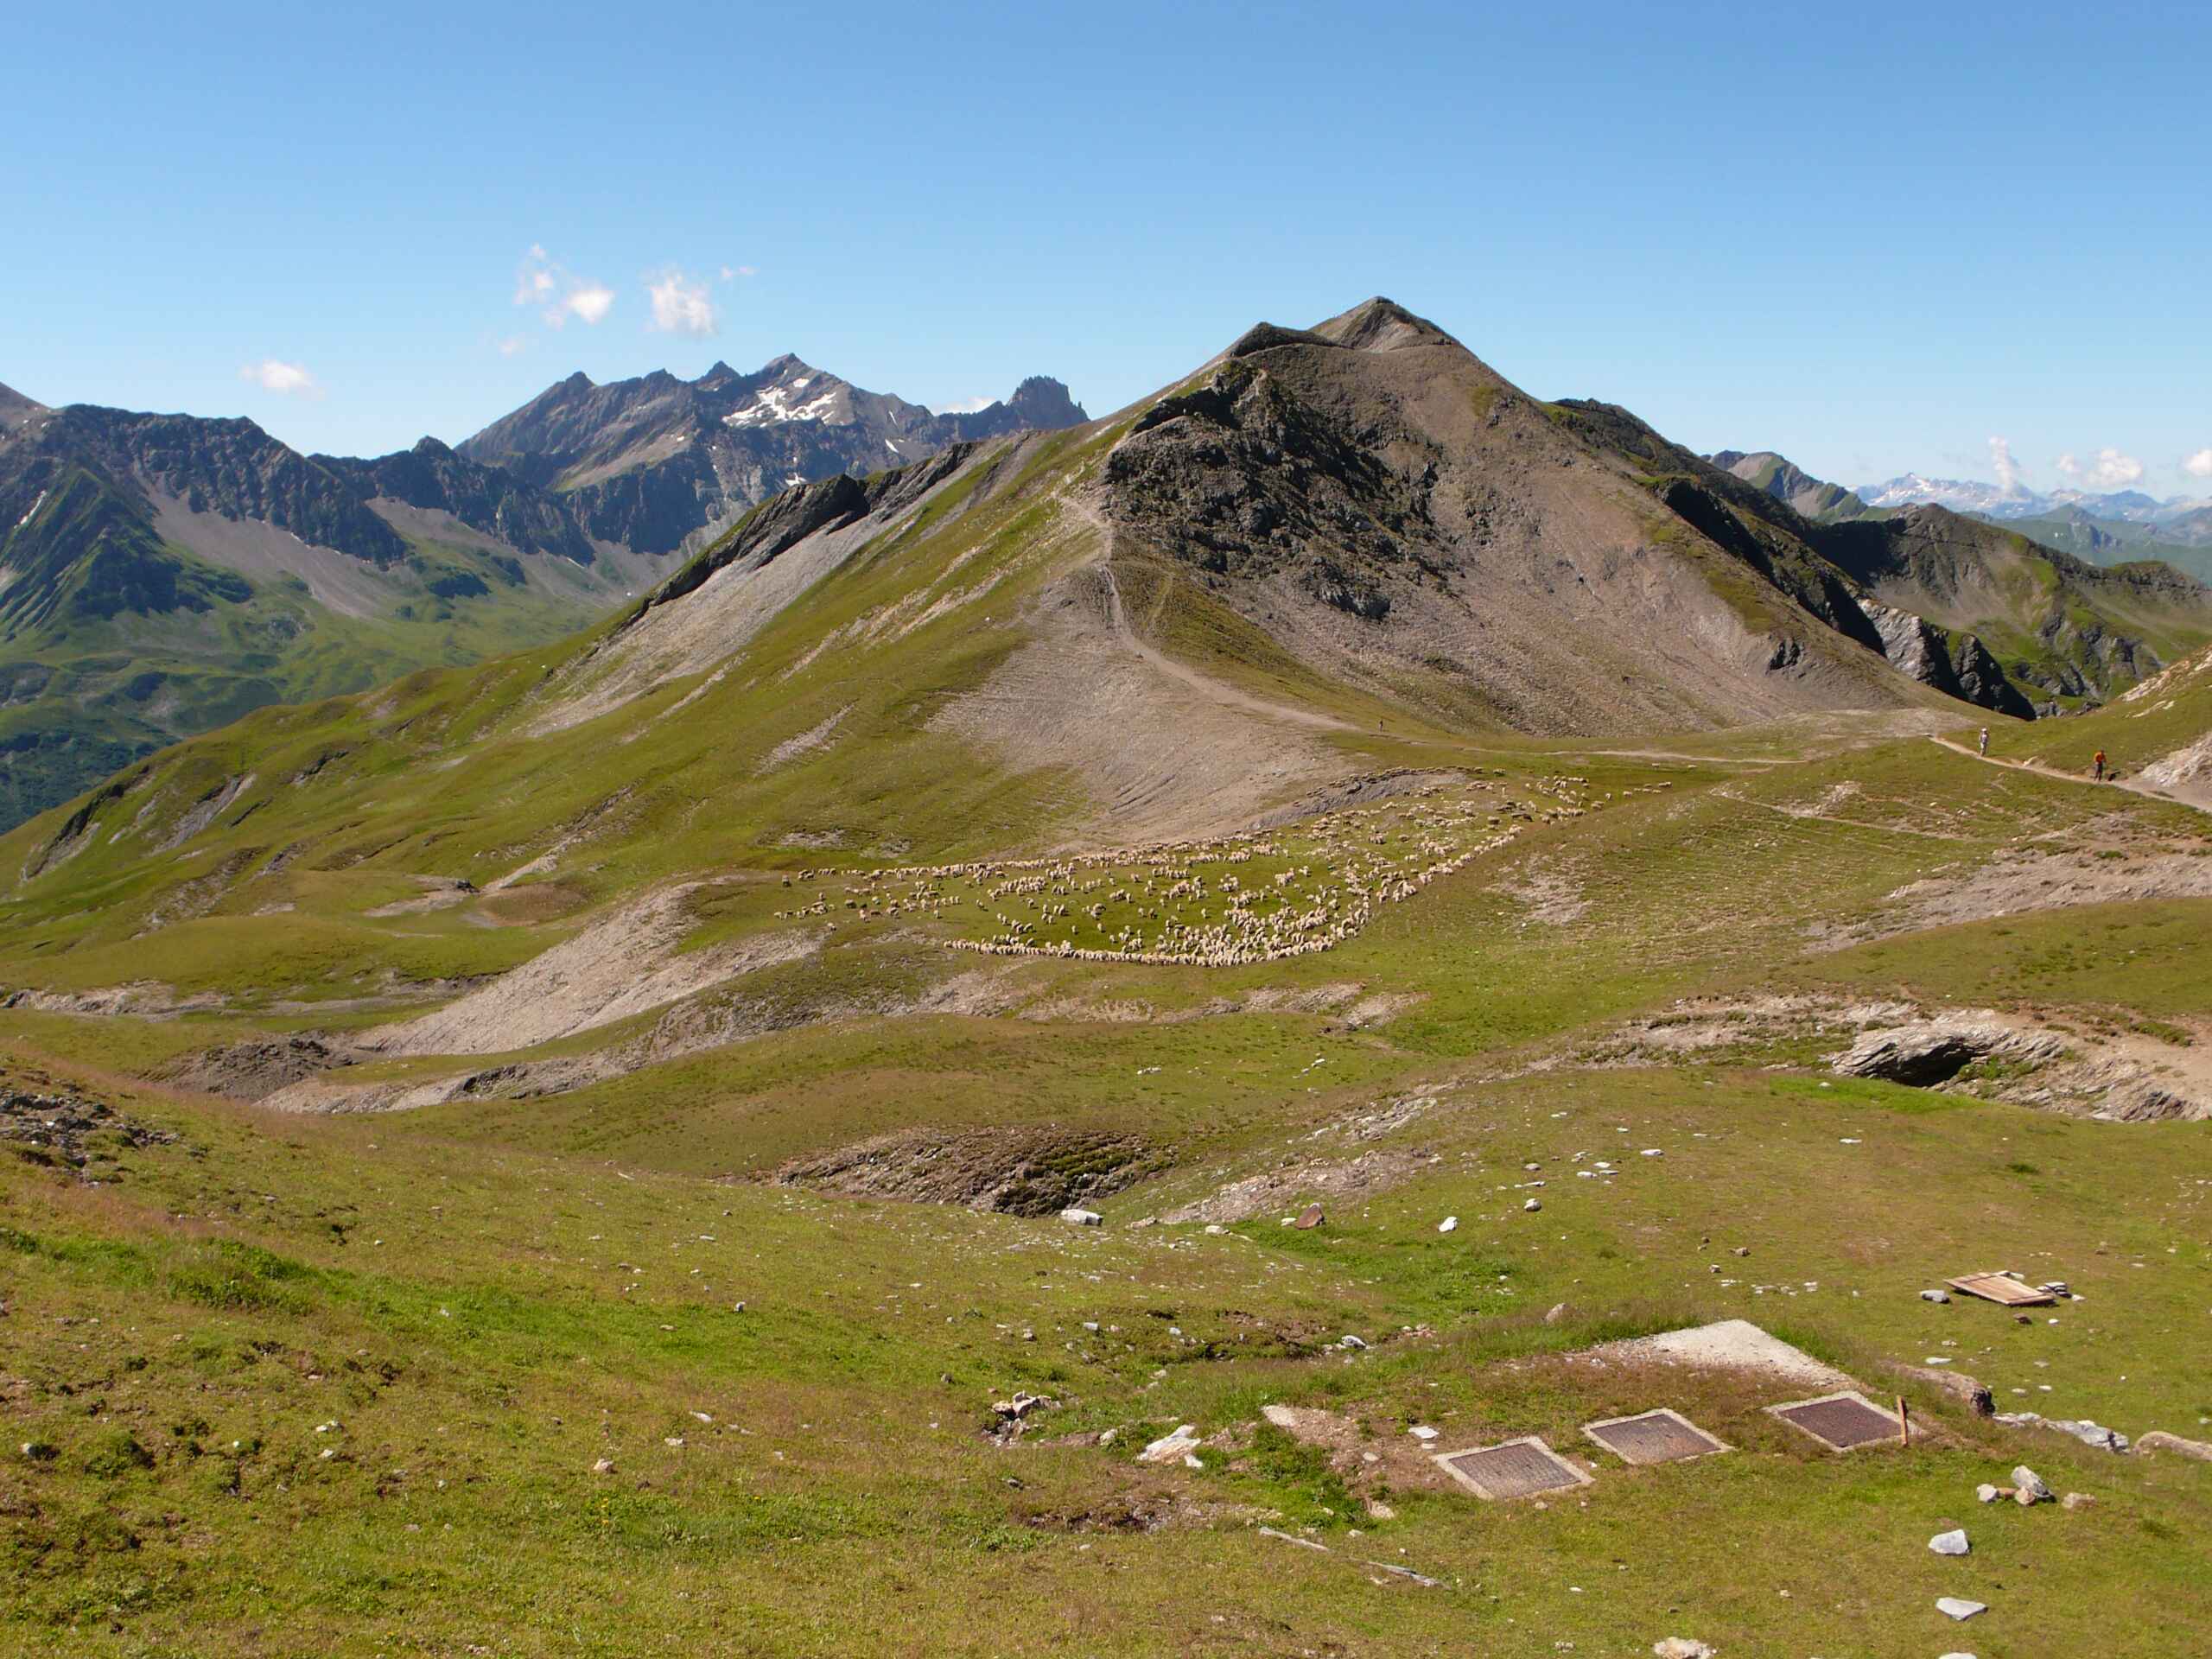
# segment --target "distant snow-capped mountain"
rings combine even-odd
[[[1864,486],[1855,493],[1871,507],[1880,509],[1934,504],[1961,513],[1974,512],[2000,518],[2028,516],[2048,509],[2047,499],[2015,480],[2009,486],[1974,480],[1931,479],[1910,472],[1885,482]]]
[[[1883,509],[1934,504],[1956,512],[2005,519],[2036,517],[2060,509],[2076,508],[2101,518],[2140,524],[2163,524],[2204,510],[2212,501],[2179,497],[2161,500],[2137,489],[2101,493],[2066,487],[2042,493],[2016,480],[2008,486],[1974,480],[1933,479],[1912,472],[1880,483],[1862,487],[1856,493],[1870,507]]]

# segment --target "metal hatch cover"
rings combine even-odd
[[[1844,1391],[1810,1400],[1769,1407],[1767,1410],[1834,1451],[1848,1451],[1872,1445],[1900,1442],[1901,1432],[1897,1413],[1879,1408],[1856,1392]]]
[[[1637,1414],[1593,1422],[1584,1427],[1585,1434],[1630,1465],[1654,1465],[1700,1457],[1729,1450],[1728,1446],[1672,1409],[1660,1408]]]
[[[1456,1481],[1484,1499],[1497,1500],[1528,1497],[1590,1484],[1591,1477],[1554,1452],[1539,1436],[1529,1436],[1490,1446],[1437,1454],[1432,1459]]]

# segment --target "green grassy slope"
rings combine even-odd
[[[110,1629],[137,1649],[663,1652],[671,1643],[791,1652],[1182,1652],[1201,1646],[1634,1653],[1673,1633],[1738,1651],[1938,1651],[1958,1642],[1935,1597],[1985,1599],[1975,1651],[2069,1643],[2120,1656],[2177,1653],[2212,1613],[2197,1565],[2212,1535],[2212,1497],[2196,1465],[2095,1453],[2063,1437],[1988,1424],[1884,1365],[1937,1355],[1993,1387],[2000,1407],[2204,1433],[2207,1146],[2201,1124],[2099,1124],[1967,1096],[1821,1077],[1813,1033],[1660,1063],[1590,1063],[1609,1021],[1699,995],[1907,995],[2202,1019],[2212,931],[2145,903],[1964,923],[1834,949],[1834,930],[1890,912],[1899,883],[2014,845],[2109,847],[2115,811],[2150,842],[2203,837],[2179,809],[1992,767],[1916,741],[1784,764],[1558,757],[1589,780],[1590,808],[1428,889],[1338,952],[1230,972],[1045,963],[1058,1018],[940,1016],[792,1031],[553,1101],[467,1103],[383,1118],[278,1119],[87,1070],[99,1022],[0,1014],[12,1087],[91,1089],[176,1143],[95,1145],[84,1172],[19,1154],[0,1162],[12,1375],[1,1479],[15,1578],[0,1642],[27,1654]],[[1104,1229],[794,1191],[748,1179],[788,1159],[899,1126],[1083,1124],[1172,1149],[1168,1169],[1109,1202]],[[1787,1387],[1566,1363],[1592,1341],[1744,1316],[1850,1370],[1882,1401],[1903,1386],[1935,1441],[1832,1458],[1764,1414]],[[1665,1402],[1734,1447],[1718,1459],[1641,1471],[1598,1455],[1595,1484],[1547,1506],[1492,1505],[1418,1484],[1399,1460],[1421,1424],[1452,1449],[1529,1433],[1587,1455],[1582,1423]],[[1357,1154],[1403,1160],[1408,1173],[1299,1235],[1268,1209],[1224,1230],[1129,1225],[1248,1173]],[[1988,1304],[1927,1305],[1915,1293],[1955,1271],[2003,1263],[2067,1279],[2085,1299],[2024,1326]],[[1424,999],[1380,1027],[1286,1007],[1168,1018],[1252,992],[1348,981]],[[1256,1425],[1268,1402],[1337,1409],[1370,1427],[1382,1472]],[[2024,1461],[2094,1509],[1979,1507],[1972,1489]],[[1020,1445],[992,1444],[990,1402],[1024,1388],[1051,1397]],[[1194,1468],[1133,1462],[1132,1449],[1185,1421],[1211,1440]],[[1590,908],[1544,921],[1521,894],[1549,872]],[[1949,1563],[1924,1547],[1948,1525],[1966,1525],[1975,1553]]]

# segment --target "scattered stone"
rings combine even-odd
[[[1524,1203],[1523,1208],[1524,1211],[1534,1212],[1541,1211],[1542,1207],[1541,1200],[1532,1197]]]
[[[1405,1579],[1424,1587],[1441,1587],[1440,1581],[1405,1567],[1384,1562],[1370,1561],[1364,1564],[1392,1575]]]
[[[1996,1414],[1996,1421],[2015,1427],[2039,1427],[2067,1434],[2094,1448],[2121,1454],[2128,1451],[2131,1443],[2127,1436],[2086,1420],[2060,1420],[2045,1418],[2031,1411]]]
[[[1316,1203],[1310,1205],[1294,1219],[1292,1225],[1300,1230],[1311,1230],[1324,1224],[1325,1214],[1321,1205]]]
[[[1342,1338],[1338,1345],[1343,1348],[1352,1350],[1365,1350],[1370,1344],[1356,1335],[1347,1333]]]
[[[1955,1621],[1965,1621],[1986,1611],[1986,1604],[1948,1596],[1937,1599],[1936,1608]]]
[[[1261,1535],[1319,1553],[1329,1553],[1328,1547],[1317,1541],[1302,1538],[1271,1527],[1262,1526],[1257,1529]]]
[[[1929,1540],[1929,1548],[1933,1553],[1947,1556],[1964,1556],[1970,1553],[1971,1548],[1967,1534],[1962,1529],[1955,1529],[1936,1535]]]
[[[1070,1224],[1080,1226],[1097,1226],[1103,1224],[1103,1216],[1099,1212],[1071,1205],[1059,1212],[1060,1218]]]
[[[1555,1305],[1548,1311],[1544,1317],[1544,1322],[1548,1325],[1556,1325],[1563,1319],[1567,1310],[1567,1305],[1563,1302]]]
[[[2076,1512],[2094,1507],[2097,1501],[2094,1496],[2078,1492],[2069,1492],[2061,1498],[2060,1503],[2063,1510],[2071,1512]]]
[[[1440,1233],[1448,1234],[1455,1230],[1459,1224],[1457,1216],[1447,1216],[1439,1224],[1437,1230]]]
[[[1408,1429],[1408,1433],[1416,1439],[1425,1443],[1433,1441],[1439,1438],[1439,1431],[1426,1426],[1416,1426]]]
[[[1948,1304],[1950,1300],[1949,1293],[1940,1289],[1929,1289],[1920,1292],[1920,1299],[1925,1301],[1936,1304]]]
[[[1393,1521],[1396,1516],[1396,1511],[1387,1503],[1376,1499],[1369,1499],[1365,1505],[1365,1511],[1369,1518],[1379,1522]]]
[[[1999,1487],[1987,1482],[1977,1485],[1976,1493],[1978,1501],[1985,1504],[1994,1502],[2000,1497],[2009,1495],[2011,1489]]]
[[[592,1472],[597,1476],[609,1476],[615,1472],[615,1465],[613,1460],[607,1458],[601,1458],[592,1466]]]
[[[1680,1637],[1668,1637],[1654,1643],[1651,1651],[1656,1659],[1713,1659],[1717,1651],[1713,1646],[1702,1641]]]
[[[2149,1455],[2160,1452],[2170,1452],[2193,1460],[2212,1462],[2212,1443],[2186,1439],[2162,1430],[2153,1430],[2139,1436],[2133,1443],[2133,1452],[2139,1455]]]
[[[1053,1403],[1048,1398],[1018,1391],[1009,1399],[995,1402],[993,1407],[994,1413],[1003,1420],[1013,1421],[1026,1418],[1033,1409]]]
[[[1151,1464],[1175,1461],[1193,1451],[1201,1443],[1194,1426],[1184,1423],[1169,1434],[1147,1444],[1138,1455],[1138,1461]]]
[[[1900,1376],[1931,1386],[1959,1400],[1980,1416],[1991,1416],[1995,1414],[1993,1391],[1970,1375],[1948,1369],[1951,1363],[1947,1357],[1931,1357],[1931,1365],[1923,1368],[1892,1362],[1888,1367]]]
[[[2015,1501],[2024,1506],[2050,1501],[2053,1497],[2051,1490],[2033,1470],[2024,1465],[2015,1466],[2012,1473]]]

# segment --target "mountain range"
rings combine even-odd
[[[269,711],[122,771],[92,795],[20,829],[0,859],[38,915],[83,881],[130,876],[148,906],[99,927],[276,902],[311,870],[379,867],[491,881],[514,866],[647,870],[741,859],[742,848],[794,836],[915,838],[917,818],[942,814],[928,855],[951,855],[984,834],[1048,846],[1063,840],[1211,833],[1358,775],[1358,734],[1599,735],[1715,727],[1844,710],[1922,720],[1984,709],[2024,717],[2092,706],[2212,639],[2212,593],[2162,564],[2101,569],[2001,527],[1929,505],[1822,524],[1604,402],[1535,399],[1419,315],[1378,299],[1307,330],[1259,324],[1195,372],[1109,423],[963,440],[865,480],[807,449],[824,475],[773,494],[613,623],[509,661],[415,677],[375,696]],[[558,388],[474,453],[506,454],[572,498],[605,454],[652,465],[786,422],[728,418],[828,395],[785,363],[750,385],[641,381],[608,402],[632,420],[571,418],[590,387]],[[161,893],[217,871],[187,902]]]
[[[978,437],[1084,419],[1058,381],[1030,379],[1007,402],[946,417],[856,387],[785,355],[750,377],[719,365],[694,383],[661,373],[601,387],[575,375],[456,449],[433,438],[374,460],[300,454],[248,420],[147,414],[80,404],[53,409],[0,386],[0,823],[13,823],[67,797],[134,757],[275,701],[307,701],[558,639],[667,573],[686,548],[777,490],[851,467],[872,471]]]
[[[1786,502],[1802,514],[1821,523],[1837,523],[1936,505],[1989,523],[2007,524],[2044,546],[2104,567],[2151,560],[2163,562],[2199,581],[2212,581],[2212,502],[2180,498],[2160,502],[2138,491],[2094,496],[2067,490],[2040,496],[2016,483],[2008,487],[1959,480],[1929,480],[1911,474],[1855,493],[1814,478],[1774,451],[1724,451],[1709,457],[1712,462]]]
[[[2185,532],[2170,538],[2185,543],[2200,539],[2212,542],[2212,499],[2179,497],[2160,499],[2136,489],[2099,493],[2068,488],[2042,493],[2016,480],[2005,484],[1928,478],[1908,473],[1880,483],[1861,486],[1854,493],[1869,505],[1877,509],[1930,504],[2002,520],[2033,518],[2063,511],[2077,511],[2101,519],[2148,525],[2186,525]]]

